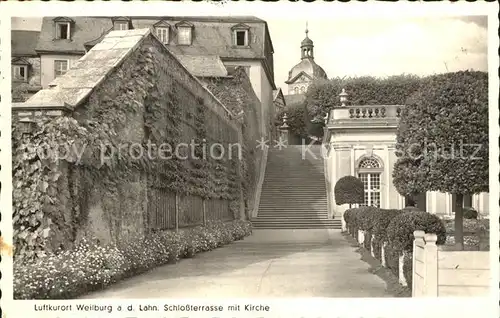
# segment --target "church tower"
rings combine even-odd
[[[304,94],[312,81],[316,79],[327,79],[326,73],[314,60],[314,43],[308,36],[309,31],[306,23],[306,37],[301,43],[300,50],[301,48],[301,61],[290,70],[289,73],[288,80],[284,83],[288,84],[288,94]]]

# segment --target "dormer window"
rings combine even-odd
[[[64,17],[58,17],[53,20],[55,24],[55,39],[70,40],[71,38],[71,26],[74,22],[72,19]]]
[[[233,45],[239,47],[248,47],[250,42],[249,33],[250,28],[248,25],[240,23],[236,25],[231,28],[232,32],[233,41]]]
[[[170,25],[164,21],[160,21],[154,25],[155,32],[157,36],[163,44],[168,44],[169,42],[170,29]]]
[[[169,40],[169,29],[164,27],[157,27],[156,29],[156,33],[158,37],[163,44],[168,44]]]
[[[12,68],[12,77],[14,81],[19,82],[27,82],[28,78],[28,65],[13,65]]]
[[[248,46],[248,31],[235,31],[236,45],[239,46]]]
[[[192,43],[192,35],[193,25],[187,21],[183,21],[176,24],[177,31],[177,41],[179,45],[191,45]]]
[[[115,30],[128,30],[128,22],[115,22]]]
[[[57,31],[56,38],[59,39],[70,39],[70,24],[68,23],[57,23],[56,26]]]
[[[130,28],[130,19],[125,17],[117,17],[119,18],[114,18],[113,21],[114,30],[129,30]]]

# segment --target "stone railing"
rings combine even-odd
[[[400,117],[401,111],[404,106],[402,105],[364,105],[360,106],[351,106],[339,107],[335,108],[331,111],[330,120],[357,119],[380,119],[389,118],[396,119]]]
[[[436,234],[431,234],[420,231],[414,231],[412,281],[412,297],[462,297],[485,296],[489,295],[490,269],[490,257],[488,251],[444,251],[436,245],[437,238]]]

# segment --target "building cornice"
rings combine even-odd
[[[85,51],[81,50],[73,50],[69,51],[59,50],[36,50],[37,54],[40,55],[45,55],[49,54],[58,55],[85,55],[86,53]]]

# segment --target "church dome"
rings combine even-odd
[[[313,42],[307,35],[306,37],[301,43],[301,47],[308,46],[313,46]]]
[[[327,79],[327,75],[325,71],[324,71],[322,67],[315,63],[314,59],[308,58],[303,58],[301,62],[296,65],[291,69],[289,73],[288,80],[289,81],[293,79],[302,72],[303,72],[310,76],[314,79]]]
[[[321,79],[327,79],[327,75],[323,68],[318,65],[314,60],[314,45],[312,40],[308,36],[309,32],[306,25],[306,35],[305,39],[301,43],[301,61],[290,70],[288,76],[287,84],[291,84],[295,82],[298,78],[300,73],[304,73],[310,80]]]

